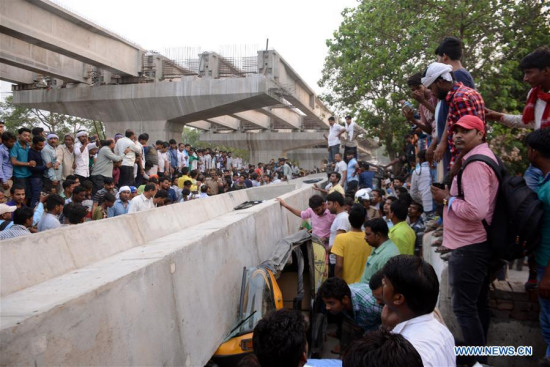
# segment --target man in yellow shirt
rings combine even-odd
[[[396,200],[391,204],[390,209],[389,216],[394,226],[389,231],[389,237],[397,247],[400,253],[400,254],[413,255],[414,253],[414,246],[416,239],[416,235],[413,229],[407,224],[406,220],[408,213],[408,206],[406,202],[402,200]]]
[[[351,209],[348,217],[351,227],[350,231],[336,236],[331,252],[336,255],[335,276],[343,279],[347,284],[358,283],[363,273],[366,262],[368,257],[371,253],[372,247],[366,242],[364,234],[361,229],[365,218],[365,208],[360,204],[354,204]]]
[[[182,176],[179,177],[177,183],[179,188],[183,190],[184,182],[188,180],[192,182],[192,186],[191,190],[193,191],[197,191],[196,180],[192,179],[188,174],[189,172],[189,168],[187,167],[183,167],[182,170]]]

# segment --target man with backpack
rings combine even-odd
[[[444,205],[444,224],[443,245],[452,250],[449,262],[449,281],[451,288],[452,306],[463,335],[464,345],[475,346],[486,346],[490,314],[488,307],[489,273],[489,264],[493,254],[483,222],[491,223],[494,214],[499,185],[498,176],[489,165],[481,161],[474,161],[465,166],[460,175],[455,176],[450,189],[442,189],[432,186],[434,200]],[[459,149],[465,162],[472,155],[483,155],[498,163],[497,159],[485,140],[485,125],[479,117],[472,115],[464,115],[453,126],[453,138],[455,146]],[[460,197],[457,179],[461,175]],[[478,357],[479,362],[486,363],[486,357]]]
[[[533,167],[541,170],[543,179],[539,184],[537,192],[539,200],[543,203],[544,212],[544,216],[541,234],[541,242],[534,252],[537,269],[539,285],[540,321],[543,337],[548,346],[545,355],[545,361],[550,363],[550,255],[550,128],[546,128],[537,130],[527,136],[526,141],[528,148],[528,157]]]

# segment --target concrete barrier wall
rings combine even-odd
[[[0,365],[158,365],[203,366],[235,322],[243,267],[254,266],[269,257],[273,245],[282,237],[294,232],[298,227],[300,220],[271,199],[280,195],[293,205],[304,209],[313,191],[310,186],[297,183],[250,189],[106,220],[3,242],[1,247],[2,277]],[[267,201],[248,209],[233,211],[233,207],[247,200],[263,199]]]
[[[492,346],[533,346],[533,356],[529,357],[489,357],[489,365],[508,367],[535,367],[539,365],[538,360],[544,356],[546,348],[538,322],[523,320],[522,321],[511,319],[502,320],[492,315],[489,327],[487,345]],[[462,340],[462,332],[454,313],[451,298],[451,289],[449,283],[449,276],[448,263],[442,260],[439,253],[435,253],[436,247],[432,246],[433,241],[437,239],[433,237],[433,232],[429,232],[424,234],[423,243],[423,256],[426,261],[432,264],[440,282],[440,291],[438,303],[438,307],[442,315],[447,326],[454,336],[456,340]]]

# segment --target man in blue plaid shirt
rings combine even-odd
[[[332,314],[337,315],[341,314],[345,317],[340,338],[342,352],[353,340],[362,336],[365,332],[375,330],[381,325],[381,318],[382,306],[378,304],[368,284],[364,283],[356,283],[349,285],[342,279],[334,277],[326,280],[319,289],[318,293],[325,304],[326,310]]]

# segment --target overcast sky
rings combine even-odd
[[[159,51],[169,48],[190,46],[199,47],[204,51],[218,51],[225,45],[246,45],[257,46],[261,49],[265,48],[266,41],[269,37],[269,48],[276,49],[314,90],[319,93],[320,89],[317,83],[321,77],[322,68],[327,52],[326,41],[338,27],[342,20],[341,13],[344,8],[357,6],[358,0],[352,0],[224,0],[197,1],[181,0],[95,0],[91,1],[75,0],[55,0],[55,2],[147,49]]]

